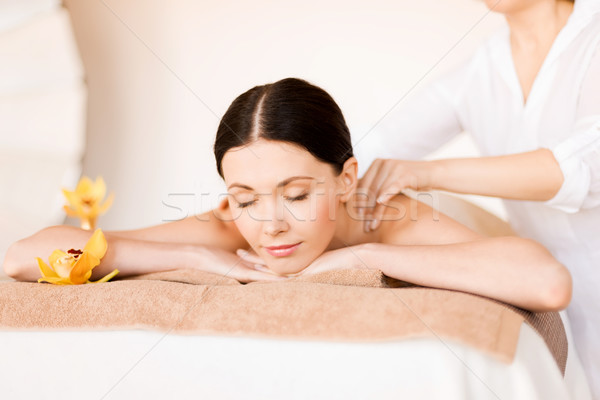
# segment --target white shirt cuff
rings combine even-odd
[[[600,123],[593,126],[578,134],[572,136],[568,139],[560,143],[551,150],[561,169],[564,179],[562,186],[553,198],[543,203],[547,206],[569,213],[578,212],[584,206],[589,206],[586,202],[592,186],[597,187],[599,183],[600,163],[597,159],[600,146]]]
[[[564,178],[563,184],[554,197],[543,203],[547,206],[568,213],[574,213],[578,212],[589,190],[590,182],[590,172],[578,157],[565,157],[563,151],[564,146],[559,145],[552,151],[555,157],[558,162]]]

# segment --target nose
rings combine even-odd
[[[264,226],[264,231],[267,235],[271,236],[275,236],[280,233],[287,231],[289,227],[286,221],[281,219],[274,219],[269,221],[265,221]]]
[[[284,208],[282,202],[276,200],[276,204],[273,205],[267,213],[268,217],[263,223],[263,229],[266,234],[270,236],[274,236],[280,233],[285,232],[289,229],[289,223],[286,221]]]

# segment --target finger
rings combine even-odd
[[[376,230],[379,226],[382,218],[385,211],[386,206],[381,204],[378,204],[375,208],[373,218],[369,226],[370,231],[372,231]]]
[[[246,250],[242,249],[237,249],[236,252],[237,255],[244,260],[254,264],[265,264],[264,260],[258,256],[253,252],[251,253]]]
[[[255,263],[248,261],[242,259],[242,265],[247,268],[253,270],[259,271],[259,272],[268,274],[270,275],[281,276],[267,267],[264,263]]]
[[[381,164],[376,176],[371,183],[369,190],[369,208],[365,212],[365,224],[367,227],[367,231],[370,230],[375,214],[376,202],[376,198],[381,194],[382,190],[381,190],[384,185],[394,179],[393,172],[394,167],[393,160],[384,160]]]
[[[370,189],[374,197],[373,203],[376,199],[382,192],[382,189],[386,187],[388,183],[392,182],[400,177],[398,174],[394,164],[395,160],[386,160],[382,164],[379,170],[377,175],[370,185]]]
[[[385,189],[381,190],[380,194],[377,198],[377,204],[387,205],[390,200],[395,196],[399,194],[407,187],[405,179],[399,179],[386,185]]]
[[[378,198],[377,199],[377,204],[374,210],[372,220],[369,226],[370,230],[373,231],[379,227],[383,218],[387,207],[390,200],[395,196],[400,193],[406,186],[403,179],[399,180],[394,180],[390,179],[383,184],[384,189],[382,189]]]
[[[272,274],[264,273],[260,274],[262,275],[258,275],[253,279],[255,280],[268,281],[285,281],[289,279],[289,278],[284,276]]]
[[[268,268],[260,264],[254,264],[254,268],[259,271],[265,272],[268,273],[273,274],[275,273]]]
[[[252,270],[264,272],[273,274],[275,272],[273,272],[265,266],[264,265],[241,259],[240,264],[241,265],[246,268]]]
[[[363,221],[363,230],[365,233],[369,232],[369,227],[373,212],[372,207],[376,204],[375,199],[375,194],[372,188],[373,182],[376,178],[384,161],[381,160],[376,160],[370,167],[363,179],[365,179],[360,194],[362,197],[357,205],[359,218]]]
[[[357,185],[357,189],[366,188],[370,187],[371,183],[377,175],[377,171],[378,171],[383,161],[382,159],[375,159],[371,164],[363,176],[359,181]]]
[[[283,276],[271,273],[264,272],[255,270],[242,265],[240,265],[239,275],[236,279],[242,282],[246,283],[256,281],[284,281],[288,279]]]
[[[254,271],[254,272],[252,276],[257,280],[281,281],[289,279],[288,278],[288,277],[274,273],[274,272],[269,270],[268,272],[258,271]]]
[[[383,163],[383,160],[377,158],[369,167],[361,180],[359,181],[356,192],[362,195],[366,195],[367,197],[364,202],[362,201],[360,202],[358,207],[359,215],[363,215],[366,214],[366,207],[368,207],[368,202],[371,191],[372,182],[378,177],[379,170]]]
[[[363,227],[364,232],[368,233],[370,230],[370,224],[372,223],[373,217],[373,209],[371,208],[369,208],[368,213],[367,212],[364,216]]]

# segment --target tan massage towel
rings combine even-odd
[[[45,283],[16,282],[0,283],[0,329],[68,330],[129,329],[153,329],[183,334],[210,334],[347,341],[382,341],[421,337],[436,337],[456,340],[483,351],[508,364],[514,359],[521,323],[529,323],[544,339],[563,374],[567,356],[567,343],[564,328],[558,312],[535,314],[482,297],[460,292],[414,286],[385,276],[378,270],[356,270],[352,269],[329,271],[279,282],[255,282],[243,284],[232,278],[191,269],[182,269],[135,276],[101,284],[58,286]]]

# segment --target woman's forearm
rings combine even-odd
[[[501,237],[444,245],[418,245],[402,246],[373,243],[362,245],[359,253],[367,268],[379,268],[385,275],[419,285],[464,291],[500,300],[529,310],[540,311],[558,310],[567,307],[571,297],[571,277],[567,269],[555,260],[544,247],[531,240],[513,237]]]
[[[104,232],[108,246],[107,251],[100,264],[93,269],[90,280],[96,280],[111,272],[115,268],[119,270],[119,277],[173,269],[197,266],[208,249],[204,246],[190,244],[164,243],[130,239]],[[27,281],[36,281],[41,275],[35,257],[39,257],[46,261],[53,250],[58,249],[65,251],[72,248],[77,249],[83,249],[92,232],[68,226],[53,226],[45,229],[29,237],[16,242],[8,249],[4,262],[5,273],[18,280]]]
[[[547,149],[539,149],[534,151],[504,156],[439,160],[431,161],[431,178],[430,186],[436,189],[459,193],[499,197],[508,199],[538,201],[545,201],[551,199],[559,190],[563,182],[563,176],[560,168],[551,151]]]

